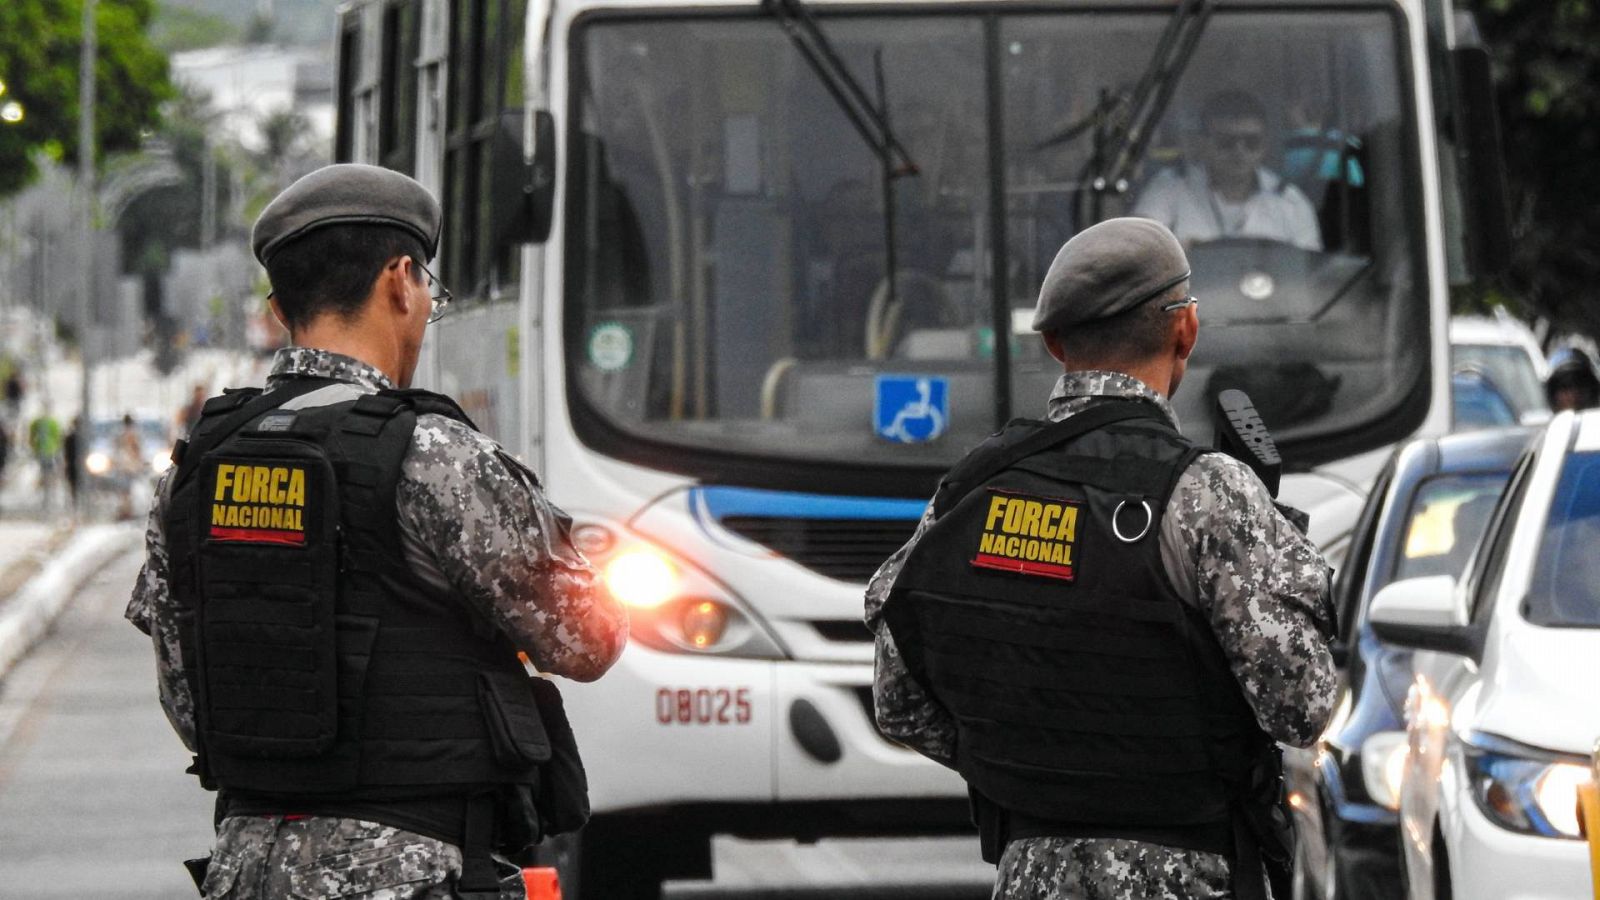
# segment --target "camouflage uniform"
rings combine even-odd
[[[446,416],[419,415],[396,492],[405,557],[417,576],[491,616],[541,671],[587,681],[600,676],[620,654],[627,636],[626,612],[599,584],[597,573],[567,539],[568,517],[547,500],[534,475],[489,438]],[[448,883],[460,869],[460,851],[447,843],[398,829],[352,819],[238,817],[223,820],[212,864],[212,878],[238,878],[232,894],[221,886],[206,895],[234,898],[300,896],[363,896],[396,898],[449,897]],[[168,719],[190,751],[196,746],[194,701],[181,663],[164,530],[171,471],[159,485],[146,533],[147,556],[125,616],[153,639],[160,699]],[[373,366],[340,354],[309,348],[280,349],[268,378],[269,392],[293,376],[324,377],[340,382],[289,401],[287,409],[331,405],[394,386]],[[313,878],[343,878],[338,885],[309,882]],[[316,861],[329,861],[318,876]]]
[[[1180,477],[1164,516],[1160,547],[1165,567],[1173,586],[1206,615],[1261,728],[1278,741],[1303,746],[1315,740],[1334,709],[1335,672],[1325,637],[1333,629],[1328,567],[1314,546],[1278,513],[1264,487],[1248,467],[1220,453],[1201,455]],[[1126,840],[1035,838],[1011,841],[999,862],[995,899],[1068,898],[1075,900],[1182,900],[1232,897],[1228,860],[1218,855]],[[944,765],[953,765],[956,736],[955,720],[910,677],[880,611],[910,550],[931,521],[931,508],[909,543],[886,561],[867,585],[866,622],[876,635],[875,709],[880,730]],[[1050,397],[1048,417],[1059,422],[1111,396],[1152,401],[1177,425],[1168,401],[1137,380],[1121,373],[1098,371],[1064,374]]]

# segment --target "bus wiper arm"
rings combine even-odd
[[[872,149],[892,177],[916,175],[919,169],[890,127],[887,110],[876,105],[845,64],[802,0],[761,0],[762,9],[776,18],[792,42],[867,145]]]
[[[1100,195],[1108,189],[1120,192],[1133,168],[1142,158],[1159,122],[1213,12],[1214,0],[1182,0],[1168,20],[1151,59],[1129,99],[1127,116],[1115,125],[1109,125],[1110,116],[1100,120],[1115,131],[1097,133],[1097,151],[1091,159],[1086,181],[1095,194],[1094,220],[1099,220]]]

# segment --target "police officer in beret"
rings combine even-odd
[[[1007,899],[1265,898],[1264,864],[1286,853],[1274,741],[1311,744],[1331,715],[1335,696],[1328,567],[1314,546],[1280,513],[1262,482],[1242,463],[1195,445],[1181,434],[1168,399],[1181,382],[1200,327],[1185,253],[1170,231],[1155,221],[1122,217],[1087,228],[1062,247],[1043,282],[1033,326],[1064,370],[1047,404],[1048,421],[1015,420],[978,447],[946,476],[911,541],[882,565],[866,591],[866,621],[876,635],[875,717],[884,734],[959,772],[967,782],[985,858],[999,866],[994,897]]]
[[[148,522],[147,555],[126,616],[153,639],[161,702],[205,787],[219,790],[217,841],[209,862],[190,865],[206,897],[379,896],[390,898],[521,898],[520,881],[497,855],[517,855],[548,833],[572,829],[588,814],[581,767],[554,685],[525,671],[519,651],[543,672],[588,682],[603,675],[626,641],[627,616],[569,540],[569,518],[547,500],[538,480],[444,396],[409,389],[425,332],[450,299],[425,265],[436,251],[442,215],[434,196],[406,175],[368,165],[334,165],[306,175],[273,200],[255,223],[252,246],[271,279],[271,307],[293,339],[275,358],[265,390],[237,390],[209,400],[161,485]]]

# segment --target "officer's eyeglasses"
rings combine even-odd
[[[1174,311],[1185,308],[1192,305],[1198,306],[1198,299],[1191,295],[1182,299],[1162,305],[1159,309],[1164,312]]]
[[[413,260],[417,266],[428,278],[428,287],[432,302],[432,311],[427,321],[428,325],[439,321],[444,315],[453,298],[451,292],[443,286],[428,268],[419,261]]]

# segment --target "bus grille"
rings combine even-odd
[[[909,539],[917,524],[915,519],[809,519],[745,516],[727,516],[720,521],[723,527],[823,575],[843,581],[866,583],[881,564]]]

